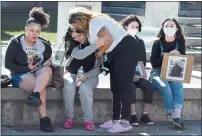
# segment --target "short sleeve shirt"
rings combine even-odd
[[[24,40],[24,36],[22,36],[20,40],[21,40],[21,42],[23,49],[27,56],[27,61],[28,65],[31,61],[31,59],[35,56],[37,56],[42,59],[41,60],[39,63],[40,64],[43,62],[44,58],[43,53],[45,50],[45,46],[40,39],[37,39],[35,45],[33,46],[28,46]]]

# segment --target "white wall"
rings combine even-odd
[[[170,17],[174,17],[177,21],[178,19],[179,3],[180,2],[172,2],[168,1],[170,2],[146,2],[145,11],[145,18],[144,25],[150,27],[161,27],[162,22],[167,18]]]
[[[57,46],[58,46],[62,43],[62,39],[64,36],[66,32],[68,25],[69,25],[68,20],[69,19],[68,14],[70,10],[76,6],[87,5],[91,6],[93,11],[100,12],[101,12],[101,2],[58,2],[58,14],[57,31]]]

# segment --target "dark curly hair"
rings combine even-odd
[[[122,20],[121,19],[120,23],[124,28],[126,31],[126,26],[128,26],[131,22],[135,21],[139,24],[139,28],[138,31],[141,32],[142,25],[140,21],[137,17],[138,16],[133,15],[135,14],[130,14],[132,15],[129,15]]]
[[[26,23],[26,25],[30,24],[31,23],[36,23],[41,25],[41,27],[45,28],[49,25],[50,19],[50,15],[44,12],[43,8],[41,7],[35,7],[31,9],[29,13],[29,18]]]
[[[66,59],[68,59],[69,58],[71,54],[73,49],[79,45],[80,43],[76,41],[72,38],[72,32],[80,33],[84,33],[82,30],[78,29],[73,30],[71,26],[69,26],[65,35],[63,38],[64,47],[66,52]]]

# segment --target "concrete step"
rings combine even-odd
[[[120,7],[135,8],[140,8],[145,9],[145,3],[147,2],[140,1],[136,2],[138,1],[126,1],[128,2],[124,1],[115,1],[117,2],[111,1],[103,1],[102,3],[102,7],[105,6],[116,7]]]
[[[178,20],[181,25],[184,24],[189,26],[200,25],[201,27],[201,20],[202,22],[201,17],[178,17]]]
[[[1,114],[2,126],[9,126],[32,125],[38,125],[39,121],[38,119],[39,117],[38,113],[37,108],[32,107],[28,107],[23,101],[28,97],[28,94],[17,88],[1,88]],[[100,123],[111,118],[112,114],[112,107],[111,94],[109,80],[109,75],[107,76],[99,75],[100,81],[97,87],[94,91],[94,103],[93,107],[94,123]],[[197,120],[201,119],[201,79],[195,78],[192,77],[191,84],[184,84],[184,107],[182,111],[182,116],[184,120]],[[62,90],[53,88],[47,88],[47,115],[51,118],[54,125],[61,125],[65,117],[64,112],[64,108],[62,98]],[[152,118],[155,122],[158,121],[166,121],[166,115],[164,106],[162,98],[157,90],[154,95],[153,101],[153,105],[151,107],[150,114]],[[136,105],[138,118],[140,117],[143,109],[143,95],[142,90],[138,89],[136,91],[137,103]],[[83,122],[83,116],[80,105],[80,102],[77,94],[76,96],[75,109],[76,113],[75,118],[78,124]]]
[[[202,47],[201,41],[201,37],[185,37],[186,45],[187,46],[193,46],[198,47]]]
[[[151,35],[147,35],[147,32],[142,31],[141,33],[137,34],[138,36],[144,40],[146,47],[147,48],[151,50],[152,45],[153,41],[154,41],[158,38],[155,37],[157,34],[159,30],[157,32],[156,30],[156,35],[154,30],[153,32],[152,32],[154,36],[152,37]],[[193,37],[187,36],[185,37],[186,45],[186,46],[195,47],[202,47],[201,42],[201,37]],[[194,50],[191,51],[195,52]]]
[[[135,14],[139,16],[144,16],[145,14],[145,9],[141,8],[136,8],[132,7],[134,8],[126,7],[114,7],[106,6],[102,6],[102,11],[108,13],[124,14]]]
[[[102,12],[106,14],[107,14],[113,18],[118,21],[120,21],[127,16],[128,16],[128,14],[124,14],[112,13]],[[144,16],[138,16],[140,15],[136,16],[141,20],[142,23],[144,20]]]
[[[201,28],[201,18],[196,18],[190,17],[192,18],[188,17],[178,17],[179,24],[181,25],[185,25],[186,27],[189,26],[193,27],[197,27]],[[107,14],[116,20],[119,21],[126,17],[127,15],[128,17],[128,14],[124,14],[112,13],[102,12],[106,14]],[[140,20],[143,24],[144,23],[145,17],[144,15],[140,16],[141,15],[137,15],[137,16]]]
[[[201,17],[201,10],[180,10],[178,15],[180,16],[187,17]]]
[[[201,35],[201,26],[197,25],[199,26],[181,26],[182,30],[185,35],[192,34],[196,34]]]
[[[192,1],[186,2],[188,1],[184,2],[186,1],[181,1],[180,4],[180,9],[185,10],[201,10],[201,2],[199,1]]]
[[[200,63],[201,63],[201,52],[195,52],[197,53],[189,52],[187,50],[186,54],[189,55],[194,56],[194,65]],[[150,51],[146,51],[146,55],[147,61],[150,61],[150,56],[151,52]]]
[[[56,132],[50,133],[46,133],[39,130],[39,126],[33,126],[13,127],[2,127],[1,131],[2,133],[2,135],[27,135],[25,136],[34,135],[38,135],[36,136],[45,135],[52,135],[57,136],[62,135],[81,136],[86,136],[90,135],[97,136],[108,136],[113,134],[108,133],[107,134],[106,129],[99,128],[99,124],[95,124],[96,129],[94,132],[86,131],[83,128],[83,124],[76,124],[74,128],[72,129],[63,129],[61,125],[54,126],[54,131]],[[189,120],[191,121],[185,121],[188,126],[186,129],[182,130],[175,129],[172,125],[167,122],[155,122],[155,125],[151,126],[147,126],[142,124],[141,125],[137,127],[133,127],[131,131],[127,133],[123,133],[115,134],[114,135],[123,136],[128,136],[147,135],[162,135],[160,136],[167,135],[176,135],[174,136],[181,135],[187,136],[190,135],[194,136],[199,135],[201,135],[201,122],[199,121],[193,121]]]

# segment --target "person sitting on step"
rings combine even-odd
[[[53,127],[52,127],[50,118],[46,116],[46,88],[52,75],[51,62],[50,58],[52,54],[51,43],[46,40],[40,37],[41,29],[47,27],[49,23],[50,16],[44,12],[43,8],[39,7],[34,7],[29,13],[29,18],[26,23],[25,29],[25,33],[15,37],[12,37],[9,43],[5,56],[5,68],[9,69],[11,73],[11,80],[13,87],[20,88],[31,95],[25,101],[28,106],[33,106],[38,108],[40,115],[40,130],[47,132],[53,132]]]

